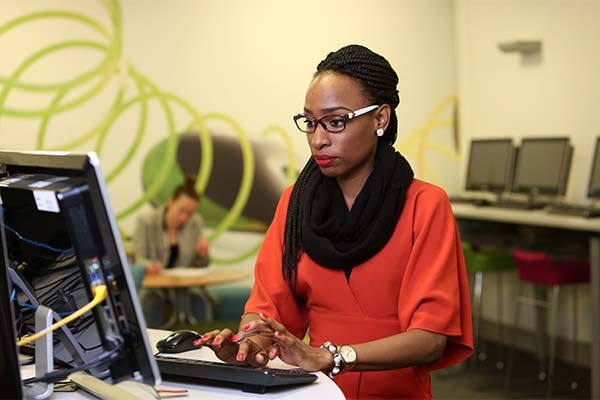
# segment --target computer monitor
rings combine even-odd
[[[10,300],[10,285],[8,279],[8,272],[3,266],[4,263],[0,263],[0,345],[2,349],[0,352],[0,387],[2,391],[2,395],[7,398],[18,399],[22,398],[21,378],[15,340],[14,321],[14,316]],[[0,241],[0,257],[4,259],[6,253],[5,240]],[[4,230],[0,230],[0,236],[4,236]],[[2,219],[2,209],[0,209],[0,219]]]
[[[561,137],[554,138],[529,138],[523,139],[517,153],[517,157],[513,191],[517,193],[524,193],[534,196],[538,194],[551,195],[563,195],[566,191],[567,184],[571,161],[572,149],[569,142],[569,138]]]
[[[92,285],[103,284],[108,288],[107,298],[102,304],[67,326],[75,332],[73,336],[88,359],[98,357],[117,345],[117,350],[106,364],[96,369],[103,378],[110,377],[113,383],[132,377],[151,385],[159,383],[160,377],[147,334],[146,326],[111,207],[97,156],[93,153],[86,154],[0,151],[0,195],[4,219],[0,219],[7,256],[0,259],[2,273],[10,269],[13,276],[23,280],[33,298],[22,298],[23,293],[12,294],[19,310],[15,318],[19,319],[18,333],[32,319],[28,309],[33,308],[32,300],[52,308],[61,315],[69,314],[92,299]],[[77,357],[63,356],[62,361],[77,365]],[[74,346],[65,345],[65,350]],[[1,296],[7,296],[4,289]]]
[[[588,190],[588,197],[595,199],[600,199],[600,137],[598,137],[596,141],[595,149],[593,158],[592,162],[592,166]]]
[[[511,139],[477,139],[471,141],[468,165],[466,185],[466,190],[475,190],[499,192],[510,190],[514,159],[514,147]]]

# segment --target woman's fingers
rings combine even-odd
[[[206,333],[201,336],[201,338],[195,341],[193,345],[208,345],[218,347],[226,340],[232,336],[232,331],[227,328],[222,330],[214,330]]]
[[[287,330],[285,326],[279,322],[272,318],[267,316],[262,313],[259,314],[261,320],[274,330],[283,333],[287,333]]]
[[[224,341],[228,340],[232,335],[232,331],[228,328],[225,328],[216,335],[212,340],[212,346],[220,347]]]
[[[238,351],[236,357],[236,361],[240,362],[244,362],[247,360],[248,354],[250,350],[251,342],[247,340],[244,340],[239,343]]]
[[[278,343],[287,347],[291,346],[295,344],[297,339],[296,337],[290,334],[285,334],[279,331],[276,331],[273,336],[274,339],[276,343]]]
[[[256,320],[248,323],[240,327],[240,330],[234,335],[230,338],[234,342],[240,342],[240,341],[253,336],[272,336],[274,330],[265,322],[260,320]]]
[[[271,346],[268,351],[267,353],[268,357],[270,360],[274,360],[278,355],[279,351],[279,348],[276,346]]]
[[[255,355],[255,360],[259,367],[260,366],[266,366],[266,365],[269,361],[269,359],[265,352],[260,352]]]
[[[267,352],[260,350],[256,343],[249,339],[245,339],[239,343],[238,351],[236,355],[236,361],[242,363],[246,362],[253,365],[264,366],[268,363],[269,360]]]

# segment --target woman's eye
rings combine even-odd
[[[338,118],[333,118],[329,121],[329,125],[334,128],[339,128],[343,126],[344,126],[344,119],[340,117],[336,117]]]
[[[312,128],[316,125],[316,121],[310,119],[306,119],[305,122],[306,127],[308,128]]]

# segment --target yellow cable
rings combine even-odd
[[[87,304],[75,312],[57,322],[51,326],[24,338],[17,342],[17,346],[23,346],[37,340],[60,327],[73,321],[102,302],[107,296],[107,289],[106,285],[98,285],[93,288],[94,293],[94,297],[91,302]]]

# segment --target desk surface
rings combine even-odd
[[[176,398],[183,399],[191,399],[214,400],[220,399],[233,400],[262,399],[267,400],[274,399],[297,400],[314,399],[345,400],[343,394],[336,384],[322,373],[318,372],[318,381],[311,384],[280,389],[272,393],[261,394],[245,393],[239,389],[204,385],[192,385],[166,381],[157,387],[164,389],[173,388],[185,388],[189,391],[187,396]],[[212,350],[205,348],[179,354],[174,354],[169,356],[216,361],[217,359]],[[96,398],[80,389],[75,392],[55,392],[50,399],[94,399]],[[157,341],[169,335],[170,331],[148,329],[149,340],[154,350]],[[29,377],[33,375],[33,366],[22,367],[22,379]],[[277,359],[270,362],[269,367],[282,368],[290,367]]]
[[[454,213],[457,218],[471,219],[489,221],[501,222],[514,224],[546,227],[581,231],[588,232],[600,232],[600,218],[587,218],[572,216],[550,214],[543,210],[530,210],[512,209],[489,206],[484,206],[480,207],[470,204],[459,203],[461,204],[452,204],[452,208]]]
[[[198,275],[190,274],[189,276],[183,275],[167,275],[163,274],[153,275],[146,275],[142,285],[145,288],[183,288],[203,286],[227,283],[243,280],[251,276],[252,272],[246,268],[224,267],[210,267],[206,274]]]

